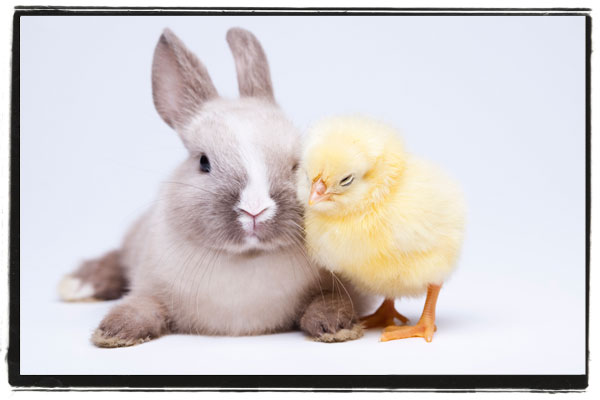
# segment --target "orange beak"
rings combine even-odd
[[[320,177],[317,181],[312,184],[311,190],[308,203],[310,207],[311,206],[318,203],[322,201],[328,200],[330,198],[330,194],[326,193],[327,187]]]

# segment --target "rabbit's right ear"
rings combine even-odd
[[[240,95],[244,97],[259,97],[274,102],[274,98],[269,67],[265,53],[258,39],[250,32],[241,28],[232,28],[227,32],[226,39],[234,57],[238,79],[238,83]]]
[[[166,123],[174,129],[184,126],[204,102],[218,96],[217,92],[205,67],[172,31],[167,28],[163,32],[156,46],[153,59],[152,72],[152,87],[154,104],[159,114]]]

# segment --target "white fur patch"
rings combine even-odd
[[[270,186],[268,178],[267,167],[265,164],[264,157],[259,147],[255,143],[256,132],[248,131],[248,126],[242,126],[241,122],[233,119],[230,123],[235,131],[241,132],[237,136],[239,143],[240,156],[247,172],[248,180],[247,184],[240,196],[240,200],[237,207],[251,214],[259,216],[253,218],[249,215],[244,214],[240,215],[239,220],[246,232],[252,233],[255,224],[259,224],[272,218],[276,213],[277,206],[274,200],[270,197],[269,190]]]
[[[83,284],[81,280],[77,278],[70,276],[65,276],[59,284],[58,289],[60,299],[64,301],[80,301],[92,299],[94,294],[94,289],[89,283]]]

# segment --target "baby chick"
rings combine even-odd
[[[465,209],[461,191],[444,173],[431,164],[406,152],[397,132],[392,128],[373,120],[355,117],[332,118],[317,125],[309,132],[299,174],[298,196],[306,206],[305,221],[307,249],[313,258],[329,270],[343,275],[364,291],[385,296],[385,301],[375,313],[363,319],[365,327],[386,326],[381,337],[382,341],[413,337],[422,337],[431,342],[435,329],[435,307],[441,286],[455,267],[463,239]],[[394,299],[405,296],[418,296],[425,293],[427,297],[421,318],[415,326],[395,326],[394,317],[405,323],[407,319],[394,309]]]

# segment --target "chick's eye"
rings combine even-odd
[[[353,175],[348,175],[340,181],[340,185],[343,186],[348,186],[352,183],[354,179]]]
[[[211,169],[211,166],[208,158],[206,155],[202,155],[200,159],[200,169],[202,172],[209,173]]]

